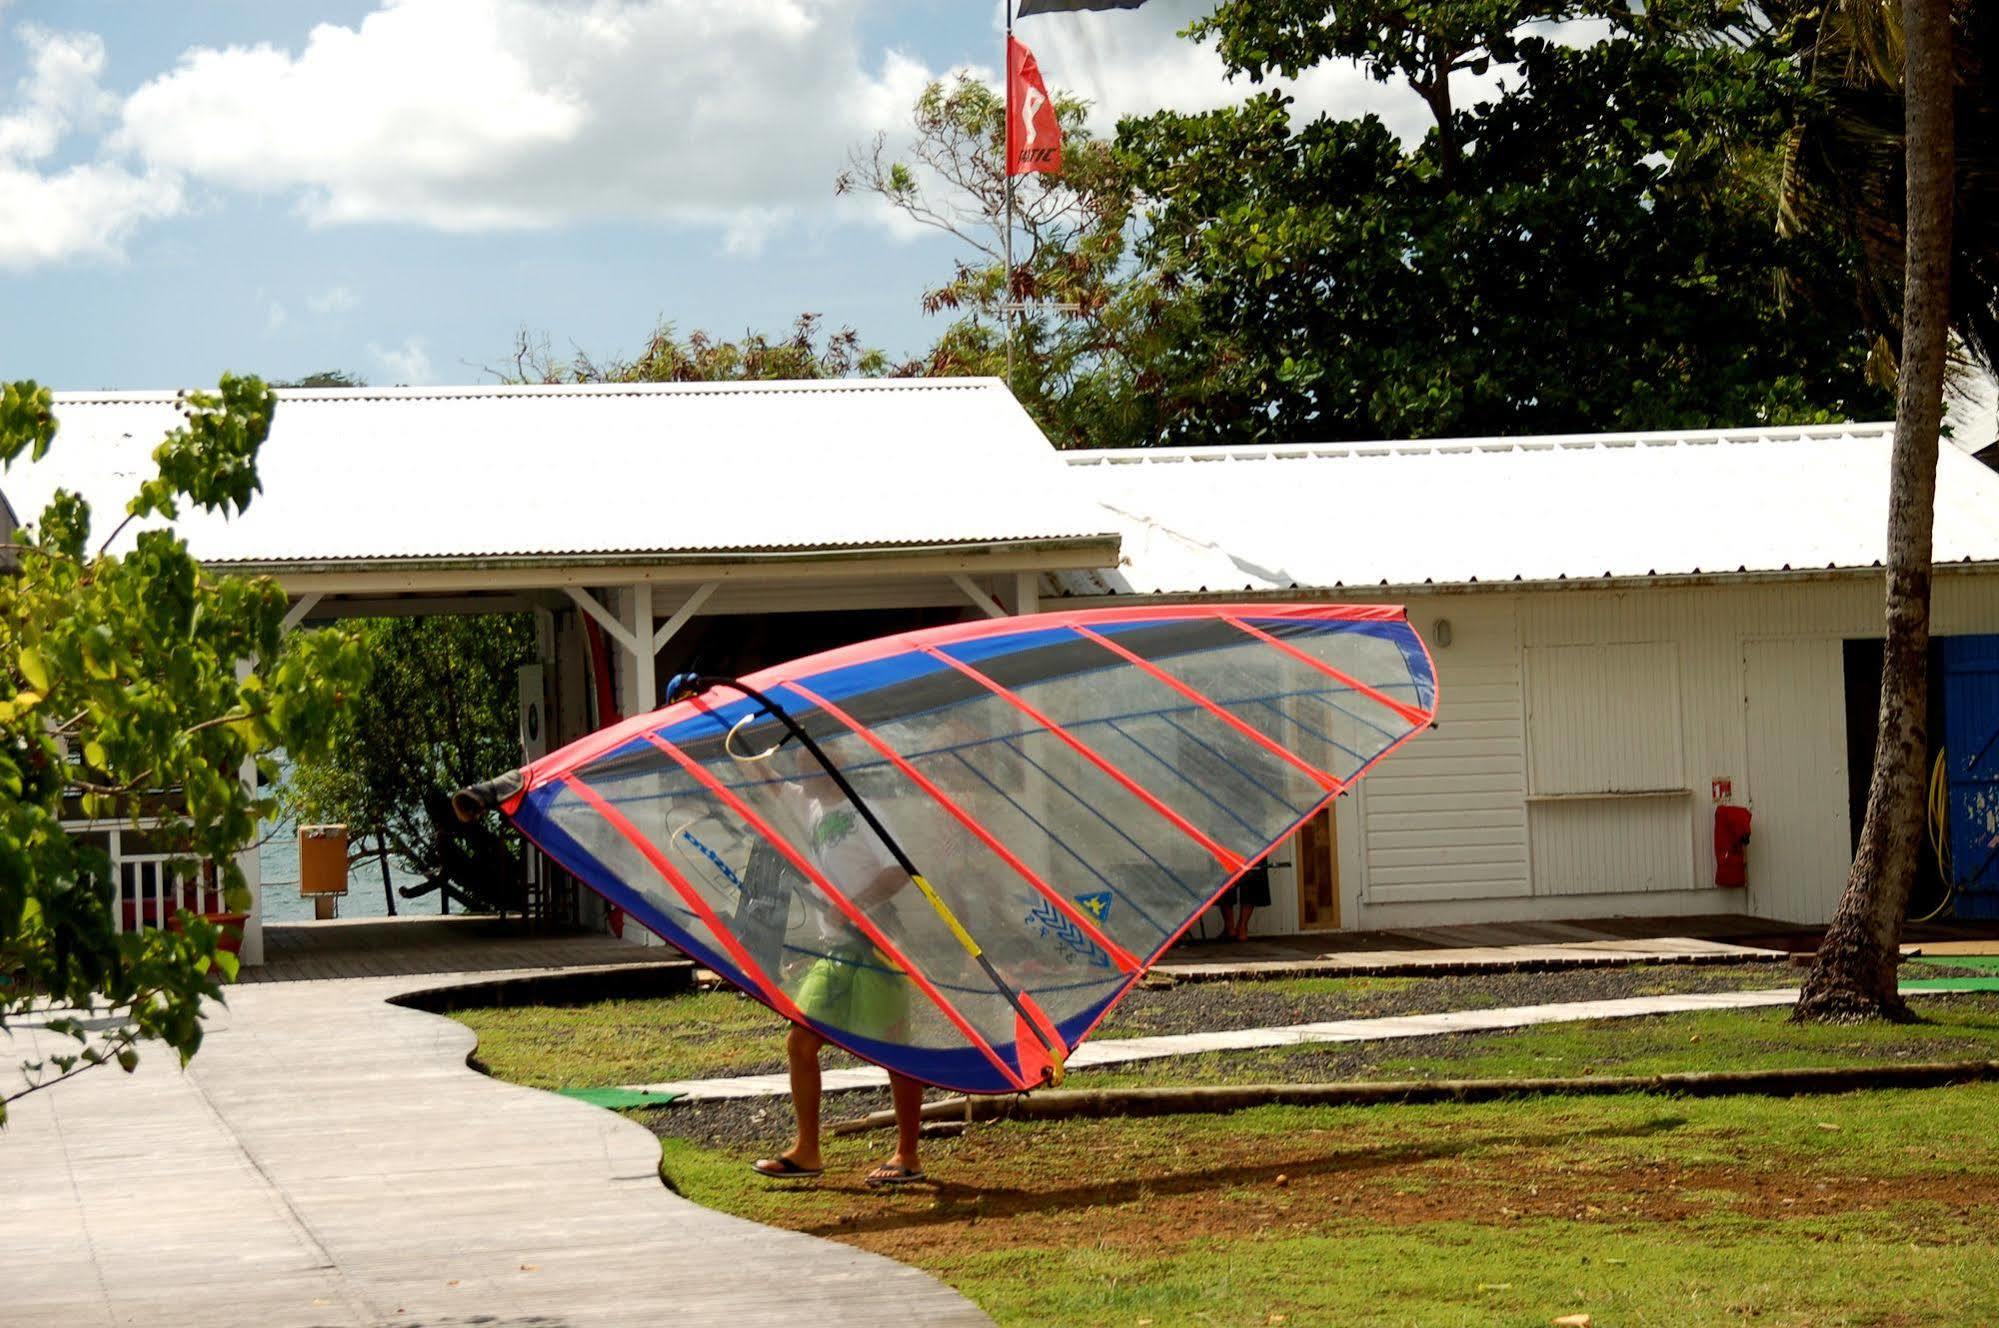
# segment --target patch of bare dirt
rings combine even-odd
[[[1452,1221],[1500,1224],[1548,1219],[1627,1226],[1676,1222],[1721,1210],[1760,1220],[1884,1211],[1919,1198],[1931,1213],[1967,1221],[1993,1204],[1992,1176],[1926,1176],[1919,1182],[1815,1175],[1772,1159],[1767,1168],[1693,1167],[1623,1158],[1582,1167],[1568,1150],[1580,1138],[1572,1131],[1499,1137],[1480,1131],[1418,1143],[1349,1145],[1333,1132],[1311,1131],[1251,1158],[1228,1153],[1225,1140],[1160,1138],[1149,1148],[1135,1138],[1067,1156],[1016,1129],[978,1129],[929,1153],[934,1182],[885,1196],[854,1181],[823,1181],[820,1192],[843,1201],[831,1221],[822,1208],[799,1229],[919,1263],[988,1251],[1012,1241],[1038,1245],[1080,1243],[1161,1256],[1211,1237],[1313,1232],[1354,1220],[1396,1226]],[[1641,1127],[1605,1130],[1622,1137],[1673,1130],[1679,1121],[1663,1116]],[[955,1179],[967,1175],[1008,1178],[975,1186]]]

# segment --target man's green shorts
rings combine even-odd
[[[888,1040],[902,1035],[908,1012],[908,979],[869,944],[843,946],[814,962],[792,997],[802,1013],[821,1024],[877,1040]]]

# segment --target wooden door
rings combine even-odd
[[[1304,823],[1293,841],[1293,853],[1298,893],[1298,924],[1301,931],[1337,930],[1340,925],[1337,837],[1334,808],[1329,805]]]

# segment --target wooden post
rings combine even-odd
[[[630,640],[626,643],[632,666],[627,673],[623,690],[624,711],[627,716],[642,715],[656,708],[659,702],[654,650],[655,622],[652,586],[650,582],[640,582],[626,589],[626,627]]]

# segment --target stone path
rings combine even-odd
[[[1461,1011],[1426,1015],[1329,1021],[1255,1029],[1088,1041],[1067,1062],[1072,1070],[1167,1057],[1317,1043],[1355,1042],[1501,1030],[1543,1024],[1707,1010],[1752,1008],[1795,1004],[1798,989],[1680,994]],[[626,1086],[626,1091],[695,1100],[789,1095],[788,1076],[780,1073]],[[823,1085],[828,1091],[883,1087],[887,1074],[873,1066],[827,1070]]]
[[[500,1328],[682,1324],[768,1325],[988,1324],[984,1314],[929,1275],[862,1251],[729,1217],[678,1198],[659,1181],[657,1139],[625,1118],[560,1097],[495,1081],[465,1067],[473,1034],[451,1020],[384,1003],[392,994],[441,985],[435,976],[240,986],[186,1073],[155,1047],[134,1076],[101,1069],[14,1103],[0,1143],[0,1175],[7,1179],[8,1231],[0,1246],[0,1325],[11,1328],[117,1325],[271,1328],[478,1325]],[[18,1057],[35,1034],[22,1028],[0,1054]]]

